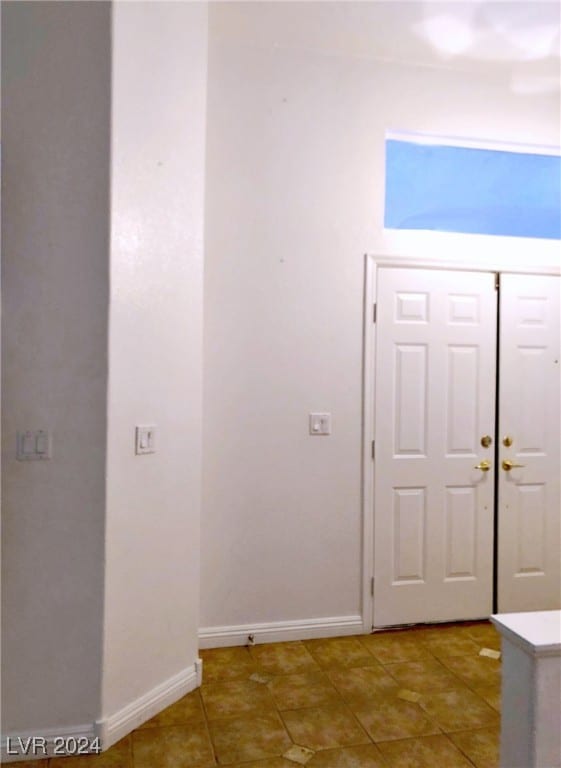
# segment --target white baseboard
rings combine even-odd
[[[252,635],[255,643],[310,639],[343,635],[363,634],[365,632],[363,619],[360,615],[352,616],[334,617],[293,621],[286,621],[245,625],[222,626],[202,628],[199,631],[199,647],[208,648],[244,645],[248,644],[248,636]]]
[[[111,716],[98,720],[94,724],[73,726],[57,729],[38,730],[3,736],[0,742],[1,763],[15,763],[25,760],[41,759],[48,756],[77,754],[75,750],[76,741],[82,745],[95,743],[97,738],[103,752],[137,727],[196,688],[201,685],[203,662],[198,658],[195,663],[151,690]],[[74,751],[64,751],[63,746],[69,744]]]
[[[36,729],[32,731],[3,735],[0,744],[0,763],[14,763],[44,758],[48,756],[69,754],[63,750],[65,745],[92,745],[96,736],[93,724],[85,724],[56,729]]]
[[[95,723],[95,733],[99,737],[104,751],[133,730],[200,685],[202,680],[202,661],[198,659],[195,663],[151,690],[114,714],[99,720]]]

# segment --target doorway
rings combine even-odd
[[[373,465],[374,539],[373,623],[375,627],[487,617],[494,609],[502,612],[558,608],[560,600],[559,455],[559,277],[434,268],[380,266],[377,271],[374,371],[375,380]]]

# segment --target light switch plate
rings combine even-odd
[[[309,413],[309,432],[311,436],[323,435],[323,436],[331,434],[331,413]]]
[[[49,430],[25,430],[17,432],[17,449],[16,458],[20,461],[36,461],[49,460],[52,455],[52,439]]]
[[[156,451],[155,439],[156,425],[140,425],[136,427],[135,436],[135,451],[136,455],[155,453]]]

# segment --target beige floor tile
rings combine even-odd
[[[489,621],[477,624],[468,624],[462,627],[462,631],[481,647],[488,647],[499,651],[501,647],[501,639],[500,635],[493,625]]]
[[[370,635],[362,636],[360,641],[376,659],[379,662],[383,664],[420,660],[431,657],[424,645],[418,641],[415,637],[405,631],[396,631],[394,632],[375,633]]]
[[[501,693],[500,686],[487,686],[480,688],[474,688],[474,692],[479,696],[498,712],[501,712]]]
[[[248,762],[230,764],[227,768],[299,768],[297,764],[290,760],[280,757],[272,758]]]
[[[347,670],[337,669],[329,670],[328,674],[330,679],[346,702],[359,706],[377,698],[381,695],[396,694],[399,688],[392,676],[381,666],[377,664],[369,667],[354,668]]]
[[[469,637],[464,634],[460,629],[443,627],[439,629],[423,630],[419,630],[418,635],[421,642],[426,648],[431,653],[438,658],[459,656],[474,655],[478,654],[481,646]]]
[[[250,680],[238,680],[234,681],[208,684],[201,691],[202,698],[209,721],[234,717],[241,717],[253,713],[259,713],[270,710],[274,710],[274,702],[266,686]]]
[[[187,725],[158,728],[141,729],[133,732],[133,750],[134,768],[210,768],[216,764],[212,747],[205,724],[193,723]]]
[[[230,647],[228,648],[204,649],[199,651],[199,655],[203,662],[203,685],[215,682],[248,678],[252,673],[256,671],[256,666],[251,657],[246,647]]]
[[[365,666],[376,663],[375,659],[366,649],[356,637],[341,637],[326,639],[304,641],[305,645],[319,665],[324,668],[339,667],[348,668]]]
[[[424,660],[385,665],[385,669],[396,681],[402,687],[418,692],[438,691],[449,690],[461,686],[460,680],[438,661],[432,658]]]
[[[289,710],[321,706],[326,706],[340,703],[341,699],[325,672],[309,672],[307,673],[274,677],[267,686],[279,710]]]
[[[317,670],[319,669],[318,665],[302,642],[289,642],[258,645],[250,648],[250,654],[253,659],[264,672],[273,675],[285,675]]]
[[[478,768],[498,768],[499,764],[499,727],[467,731],[450,734],[450,738],[456,745],[472,762]]]
[[[295,743],[313,750],[319,750],[331,748],[364,744],[369,743],[368,737],[348,708],[342,704],[336,706],[311,708],[282,712],[282,717],[289,733]]]
[[[142,725],[141,728],[155,727],[159,727],[184,724],[192,722],[204,722],[204,715],[199,690],[195,690],[182,698]]]
[[[90,755],[71,757],[54,757],[49,760],[49,768],[132,768],[132,751],[131,742],[132,736],[127,736],[105,751],[98,755]],[[15,763],[19,768],[22,763]]]
[[[399,741],[386,742],[379,745],[380,749],[390,768],[473,768],[471,764],[451,742],[443,734]]]
[[[461,637],[465,634],[467,623],[444,623],[417,625],[403,631],[407,634],[414,636],[418,639],[423,638],[460,635]]]
[[[352,709],[374,742],[378,743],[383,741],[410,738],[440,733],[440,729],[425,713],[417,704],[408,702],[392,697],[385,697],[365,707]]]
[[[47,768],[48,764],[48,759],[39,759],[41,760],[24,761],[20,761],[12,764],[15,766],[18,768]]]
[[[501,662],[487,657],[477,656],[442,657],[441,660],[445,666],[471,688],[478,687],[495,686],[500,687],[501,677]]]
[[[374,745],[373,744],[330,750],[320,751],[311,759],[306,768],[386,768],[386,763],[377,747]]]
[[[253,716],[228,720],[217,720],[209,723],[209,728],[219,765],[228,765],[239,762],[246,762],[264,759],[268,757],[279,757],[290,747],[292,743],[280,718],[276,713],[269,713],[258,716]]]
[[[424,694],[419,704],[438,724],[444,732],[458,731],[494,725],[498,722],[498,713],[478,696],[468,689],[465,688],[447,692]]]

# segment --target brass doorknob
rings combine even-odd
[[[490,461],[486,460],[482,460],[479,464],[474,467],[475,469],[479,469],[484,472],[488,472],[490,470],[491,466],[491,465]]]
[[[480,442],[482,446],[486,448],[490,446],[492,442],[492,437],[489,435],[485,435],[481,438]]]
[[[526,465],[516,463],[510,460],[507,459],[502,461],[502,466],[503,470],[509,472],[512,468],[523,467]]]

